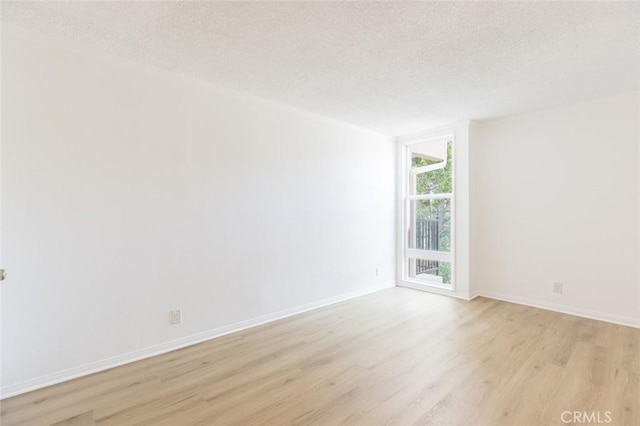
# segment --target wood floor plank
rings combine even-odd
[[[564,411],[610,413],[614,425],[640,425],[640,330],[483,298],[468,302],[397,287],[226,336],[214,340],[1,401],[0,422],[3,426],[24,425],[269,425],[488,425],[564,425],[561,416]]]
[[[73,417],[56,423],[50,426],[91,426],[95,425],[94,419],[92,411],[89,411]]]

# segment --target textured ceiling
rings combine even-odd
[[[640,87],[640,3],[582,2],[113,2],[4,2],[2,6],[2,21],[100,51],[122,56],[312,111],[392,135],[399,135],[465,119],[485,119],[588,99]]]

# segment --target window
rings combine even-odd
[[[405,234],[403,264],[403,280],[415,283],[453,288],[453,260],[454,222],[453,141],[451,137],[422,141],[406,145],[403,159],[405,163],[403,213]]]

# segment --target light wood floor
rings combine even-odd
[[[562,411],[600,412],[601,421],[609,410],[613,425],[640,425],[640,330],[482,298],[467,302],[398,287],[224,337],[212,341],[2,401],[1,412],[2,425],[119,425],[143,424],[164,425],[379,425],[562,425]]]

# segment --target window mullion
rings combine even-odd
[[[450,193],[444,193],[442,194],[429,194],[411,195],[407,195],[405,199],[408,201],[412,201],[414,200],[418,201],[423,200],[428,200],[447,199],[451,199],[453,195]]]

